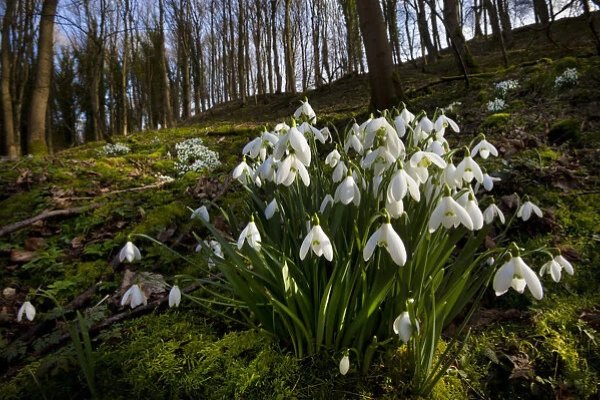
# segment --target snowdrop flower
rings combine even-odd
[[[379,141],[378,146],[384,147],[392,156],[395,159],[405,152],[404,146],[393,126],[389,123],[385,117],[380,117],[372,120],[365,128],[364,148],[371,148],[375,143],[376,137]]]
[[[181,299],[181,292],[178,286],[174,285],[170,290],[168,299],[169,307],[178,307],[180,303]]]
[[[397,201],[390,197],[389,192],[386,196],[385,210],[389,213],[390,217],[395,219],[398,218],[403,215],[404,211],[404,209],[403,200],[399,200]]]
[[[474,179],[481,184],[483,181],[483,174],[479,166],[468,153],[464,158],[458,165],[456,169],[456,178],[461,179],[468,183]]]
[[[280,123],[278,123],[274,128],[274,132],[280,135],[284,134],[291,128],[284,122]]]
[[[129,240],[124,247],[120,250],[119,255],[119,261],[122,262],[126,260],[130,263],[136,260],[141,260],[141,255],[139,249]]]
[[[457,179],[456,174],[456,168],[452,162],[447,164],[447,165],[442,174],[442,182],[449,186],[450,189],[455,189],[460,187],[463,179]]]
[[[307,141],[303,134],[294,126],[292,126],[285,135],[280,138],[275,147],[273,155],[276,160],[282,160],[288,150],[294,153],[300,162],[305,166],[309,166],[311,162],[311,151]]]
[[[398,334],[401,340],[405,343],[409,341],[413,331],[413,326],[410,319],[409,313],[407,311],[403,311],[393,322],[393,327],[394,333]],[[414,321],[416,322],[416,330],[419,330],[418,322]]]
[[[140,288],[137,284],[134,284],[126,291],[122,298],[121,302],[121,306],[129,305],[132,309],[142,304],[147,305],[147,299],[145,294]]]
[[[558,255],[550,261],[543,265],[539,273],[542,277],[544,274],[549,273],[555,282],[559,282],[561,278],[563,268],[570,275],[574,275],[574,270],[570,262],[563,257],[562,255]]]
[[[235,167],[232,173],[232,178],[238,180],[241,184],[247,185],[253,181],[253,177],[254,173],[253,171],[247,163],[244,156],[242,162]]]
[[[459,127],[454,120],[451,119],[447,117],[443,114],[441,114],[436,120],[434,124],[434,128],[437,134],[443,136],[445,129],[449,126],[453,131],[457,133],[461,131]]]
[[[336,166],[333,172],[332,177],[334,183],[340,182],[347,174],[348,170],[344,162],[345,161],[339,161]]]
[[[432,233],[442,225],[447,229],[453,227],[455,228],[462,224],[469,230],[473,230],[474,226],[473,222],[468,212],[457,202],[449,195],[442,198],[433,212],[429,222],[429,231]]]
[[[484,210],[483,215],[484,221],[487,225],[488,224],[492,223],[495,217],[499,217],[498,218],[503,225],[505,222],[505,218],[503,212],[498,208],[496,204],[492,203]]]
[[[205,246],[209,247],[216,256],[222,259],[224,258],[224,254],[223,254],[221,246],[219,242],[215,240],[212,240],[208,241],[204,240],[204,242]],[[211,257],[209,257],[207,262],[209,269],[213,269],[215,267],[215,263]],[[196,252],[200,252],[202,250],[202,246],[200,243],[196,246],[195,250]]]
[[[237,243],[238,250],[241,250],[245,242],[247,242],[249,246],[253,248],[254,250],[259,251],[261,246],[261,236],[252,216],[251,220],[240,234]]]
[[[484,218],[473,192],[470,192],[468,198],[465,208],[473,224],[473,229],[478,230],[482,228],[484,223]]]
[[[401,112],[399,116],[404,122],[407,125],[414,121],[415,117],[416,116],[412,113],[405,107]]]
[[[327,138],[323,135],[322,131],[309,124],[308,122],[303,122],[298,128],[298,130],[306,136],[308,134],[312,134],[319,142],[324,143],[325,143]],[[327,129],[326,133],[328,134],[329,132]]]
[[[522,219],[523,221],[527,221],[531,216],[532,212],[536,214],[537,216],[541,218],[543,214],[542,213],[541,209],[536,205],[529,201],[526,201],[519,209],[517,213],[517,217]]]
[[[494,182],[502,181],[501,180],[501,178],[495,177],[490,176],[490,175],[486,173],[484,174],[483,175],[483,179],[482,184],[485,190],[489,191],[493,190]]]
[[[484,159],[488,158],[490,154],[493,156],[498,156],[498,152],[495,146],[483,138],[477,145],[475,145],[471,151],[472,156],[474,157],[478,154]]]
[[[207,210],[206,206],[201,206],[192,212],[190,219],[194,219],[196,218],[201,219],[208,223],[210,220],[209,214]]]
[[[419,183],[412,178],[401,166],[394,174],[391,179],[388,188],[388,196],[392,199],[396,201],[402,200],[409,193],[414,200],[418,202],[420,201]]]
[[[317,257],[324,256],[328,261],[332,261],[333,257],[333,248],[330,240],[319,225],[317,219],[317,222],[308,233],[303,242],[300,249],[300,259],[304,260],[310,247]]]
[[[347,154],[350,148],[359,154],[363,154],[363,149],[362,136],[360,133],[360,128],[355,122],[353,126],[349,132],[345,142],[344,143],[344,150]]]
[[[431,152],[421,151],[417,151],[411,156],[409,164],[411,168],[410,167],[410,171],[414,174],[414,178],[418,179],[421,183],[425,183],[429,176],[428,167],[433,164],[437,166],[442,169],[446,168],[447,164],[440,156],[436,154]]]
[[[335,167],[340,160],[341,156],[337,149],[334,149],[326,156],[325,163],[331,167]]]
[[[363,257],[364,261],[368,261],[372,256],[376,246],[385,248],[388,252],[396,265],[403,266],[406,262],[407,256],[405,248],[400,236],[396,233],[388,220],[388,222],[382,224],[371,236],[368,240],[363,251]]]
[[[497,296],[499,296],[507,292],[510,287],[511,287],[519,293],[523,293],[526,286],[537,301],[543,298],[543,289],[539,279],[533,270],[523,261],[521,257],[511,257],[511,259],[499,268],[494,277],[493,286]]]
[[[362,160],[362,164],[363,168],[368,169],[373,169],[375,175],[379,175],[385,170],[392,166],[396,160],[392,153],[389,152],[385,147],[381,146],[373,151],[368,152]]]
[[[35,317],[36,313],[36,309],[35,308],[29,301],[25,301],[21,306],[18,311],[17,316],[17,321],[21,323],[23,315],[24,313],[26,317],[29,321],[33,321]]]
[[[313,109],[311,105],[309,104],[307,99],[304,100],[306,101],[301,101],[301,106],[297,108],[295,112],[294,113],[294,118],[299,119],[299,121],[303,117],[307,118],[310,123],[316,123],[317,119],[316,114]]]
[[[269,181],[274,182],[276,178],[276,173],[275,162],[272,156],[269,156],[263,161],[257,169],[258,177],[265,181]]]
[[[348,354],[345,354],[340,361],[339,366],[339,370],[341,375],[346,375],[349,370],[350,366],[350,363]]]
[[[297,156],[297,154],[291,154],[283,160],[279,166],[276,175],[276,184],[282,184],[285,186],[290,186],[295,180],[298,173],[304,185],[308,187],[310,184],[310,177],[308,171],[303,163]]]
[[[432,121],[425,115],[419,121],[417,125],[417,130],[420,132],[428,133],[432,131],[434,129],[434,125]]]
[[[320,207],[319,211],[322,215],[326,209],[328,205],[332,205],[334,204],[334,200],[332,196],[329,194],[327,194],[323,200],[320,206]]]
[[[406,134],[407,126],[410,130],[410,126],[405,122],[403,118],[400,115],[394,118],[394,126],[400,138],[403,138]]]
[[[267,220],[271,219],[274,216],[275,212],[279,211],[278,203],[277,203],[276,199],[273,199],[267,206],[265,210],[265,216]]]
[[[264,161],[266,157],[267,150],[275,145],[279,139],[277,135],[264,131],[261,136],[257,137],[245,145],[242,151],[243,155],[248,155],[250,158],[255,159],[260,156],[260,159]]]
[[[352,175],[349,175],[339,184],[335,192],[334,198],[334,202],[341,202],[345,205],[348,205],[352,201],[357,207],[360,203],[361,197],[360,190],[354,179]]]
[[[434,153],[440,156],[443,156],[447,151],[448,146],[447,143],[444,138],[443,138],[432,141],[431,141],[428,146],[427,145],[426,151]]]

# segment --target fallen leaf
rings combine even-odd
[[[31,261],[35,256],[35,252],[31,251],[12,249],[10,255],[10,260],[13,262],[21,263],[25,263]]]

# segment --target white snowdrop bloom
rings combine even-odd
[[[374,175],[373,180],[372,188],[373,190],[373,195],[374,197],[379,199],[380,198],[379,193],[379,188],[383,180],[383,176],[380,174],[376,174],[378,175]]]
[[[473,229],[478,230],[482,228],[484,223],[484,218],[482,213],[479,207],[476,199],[472,192],[471,194],[470,192],[469,199],[466,204],[465,209],[469,215],[473,224]]]
[[[441,114],[436,120],[434,124],[434,129],[435,131],[443,136],[445,129],[449,126],[453,131],[457,133],[460,132],[460,129],[456,122],[450,118],[449,118],[443,114]]]
[[[332,139],[332,136],[330,131],[328,127],[325,127],[320,130],[321,135],[324,139],[326,141]]]
[[[121,301],[121,306],[129,305],[132,309],[138,306],[147,304],[147,299],[145,294],[137,284],[133,284],[124,294]]]
[[[548,262],[544,264],[541,268],[538,275],[542,276],[549,273],[555,282],[559,282],[561,278],[562,272],[562,267],[554,260],[556,259],[553,259]]]
[[[362,161],[363,168],[368,169],[373,169],[375,175],[379,175],[393,165],[396,159],[385,147],[381,146],[365,155]]]
[[[397,132],[399,137],[402,138],[406,135],[406,132],[407,128],[410,129],[410,127],[400,115],[395,117],[394,122],[394,126]]]
[[[36,313],[36,309],[35,308],[29,301],[25,301],[21,306],[18,311],[17,314],[17,321],[21,323],[24,313],[28,321],[33,321],[35,317]]]
[[[463,180],[468,183],[474,179],[481,184],[483,181],[483,174],[479,166],[473,159],[470,155],[466,155],[463,159],[458,165],[456,169],[456,177]]]
[[[397,201],[392,198],[388,195],[386,195],[386,199],[385,208],[387,212],[388,212],[391,218],[396,219],[403,215],[404,211],[404,207],[403,200],[399,200]]]
[[[492,223],[495,218],[498,217],[498,218],[503,225],[505,222],[505,218],[503,212],[498,208],[496,204],[492,203],[485,209],[483,213],[484,221],[487,225],[488,224]]]
[[[385,117],[381,117],[371,120],[365,128],[364,148],[370,148],[375,145],[384,147],[392,156],[395,159],[401,156],[405,151],[404,146],[393,126],[389,123]],[[376,137],[378,141],[376,144]]]
[[[475,145],[471,151],[472,156],[474,157],[478,154],[484,159],[488,158],[490,154],[493,156],[498,156],[498,152],[495,146],[483,138],[479,143]]]
[[[297,108],[295,112],[294,113],[294,118],[299,119],[303,117],[307,118],[310,123],[316,123],[317,119],[316,113],[314,111],[312,107],[308,102],[306,99],[305,101],[301,101],[301,106]]]
[[[443,139],[438,139],[433,141],[427,146],[426,151],[434,153],[440,156],[443,156],[447,151],[447,142],[442,138]]]
[[[412,176],[417,180],[422,183],[426,182],[429,176],[428,167],[433,164],[437,166],[442,169],[446,168],[447,164],[440,156],[436,154],[431,152],[421,151],[417,151],[411,156],[409,165],[411,167],[408,173],[412,172]]]
[[[363,250],[363,258],[366,262],[371,258],[376,247],[383,247],[387,250],[395,264],[402,266],[406,263],[407,255],[404,245],[399,235],[395,231],[389,222],[382,224],[371,236],[368,240]]]
[[[417,125],[417,129],[422,132],[429,134],[434,128],[433,122],[425,115],[419,121]]]
[[[192,212],[190,219],[201,219],[208,223],[210,220],[209,214],[207,210],[206,206],[201,206]]]
[[[415,115],[409,111],[408,110],[407,108],[403,108],[403,109],[400,114],[400,117],[404,122],[407,125],[414,121],[415,117]]]
[[[345,205],[348,205],[351,201],[357,206],[360,204],[361,196],[360,190],[353,176],[349,175],[339,184],[335,192],[334,197],[334,202],[340,202]]]
[[[245,185],[249,184],[254,181],[253,175],[254,177],[254,172],[246,162],[245,156],[241,163],[237,165],[234,169],[232,173],[232,178],[237,180],[241,183]]]
[[[264,161],[265,160],[268,149],[273,147],[279,139],[278,135],[268,132],[263,132],[261,136],[254,139],[245,145],[242,151],[243,155],[248,155],[250,158],[255,159],[260,156],[260,159]]]
[[[336,166],[333,172],[332,177],[334,183],[340,182],[347,174],[348,170],[344,162],[345,161],[339,161]]]
[[[241,250],[245,242],[247,242],[249,246],[253,248],[254,250],[259,251],[261,246],[261,237],[257,227],[253,219],[252,219],[242,231],[238,239],[237,244],[238,250]]]
[[[409,193],[414,200],[418,202],[420,201],[419,183],[416,181],[401,167],[393,175],[388,186],[388,196],[392,199],[396,201],[402,200]]]
[[[279,212],[279,207],[277,202],[274,198],[271,202],[269,202],[266,208],[264,213],[267,220],[271,219],[274,216],[275,212]]]
[[[286,133],[290,128],[285,122],[281,122],[283,123],[278,123],[274,128],[274,132],[278,134],[278,135],[282,135]]]
[[[571,263],[561,255],[557,255],[554,259],[569,275],[574,275],[574,269]]]
[[[492,266],[495,262],[495,261],[494,257],[488,257],[486,261],[486,263],[488,266]]]
[[[119,251],[119,261],[122,262],[126,260],[130,263],[136,260],[141,260],[141,254],[137,246],[136,246],[130,241],[128,241],[123,248]]]
[[[433,232],[438,229],[441,224],[447,229],[452,227],[456,228],[461,224],[465,226],[468,230],[473,230],[474,228],[473,222],[468,212],[457,202],[450,196],[446,196],[441,199],[431,215],[429,223],[429,231]]]
[[[350,366],[349,356],[348,355],[344,355],[340,361],[339,366],[339,370],[341,375],[346,375],[349,370]]]
[[[456,172],[456,168],[453,163],[448,163],[442,174],[442,182],[450,187],[450,189],[454,189],[458,188],[462,186],[462,179],[457,179]]]
[[[276,176],[276,181],[277,185],[282,184],[285,186],[290,186],[295,180],[298,173],[304,185],[308,187],[310,184],[310,177],[308,171],[302,162],[298,158],[296,154],[291,154],[283,160],[280,164],[277,171]]]
[[[169,293],[168,300],[169,307],[177,307],[180,305],[181,299],[181,292],[178,286],[174,285],[171,289]]]
[[[211,240],[209,241],[203,240],[204,244],[209,248],[210,248],[213,254],[222,259],[224,258],[224,255],[221,246],[219,242],[215,240]],[[213,259],[209,257],[207,262],[209,269],[213,269],[215,267],[215,263]],[[198,244],[195,249],[196,252],[200,252],[202,249],[202,245]]]
[[[510,287],[520,293],[524,292],[525,287],[527,287],[535,299],[540,300],[543,296],[543,289],[537,274],[523,261],[521,257],[511,257],[511,259],[499,268],[494,277],[493,282],[493,288],[498,296],[507,292]]]
[[[319,224],[316,224],[310,229],[301,246],[300,251],[300,259],[304,260],[310,248],[317,257],[324,256],[328,261],[332,261],[333,257],[333,248],[330,240],[324,232]]]
[[[536,205],[529,201],[526,201],[519,209],[517,213],[517,217],[522,219],[523,221],[527,221],[531,216],[532,212],[541,218],[543,214],[542,213],[541,209]]]
[[[351,130],[349,131],[344,144],[344,150],[347,154],[350,148],[359,154],[363,154],[363,137],[361,133],[360,127],[355,123],[354,123]]]
[[[393,323],[393,327],[394,333],[398,334],[401,340],[405,343],[409,341],[414,329],[408,312],[404,311],[395,319]],[[418,333],[419,327],[418,322],[415,320],[416,324],[415,328]]]
[[[261,179],[265,181],[275,182],[276,176],[276,164],[272,156],[268,156],[259,166],[256,171],[258,176]]]
[[[337,149],[334,149],[326,156],[325,163],[331,167],[335,167],[340,160],[341,156]]]
[[[332,205],[334,204],[334,200],[332,196],[329,194],[327,194],[324,198],[320,206],[320,207],[319,211],[322,215],[326,209],[328,205]]]
[[[319,142],[324,143],[326,142],[326,138],[322,133],[322,131],[311,125],[307,122],[303,122],[298,128],[299,131],[306,136],[309,134],[313,135]]]
[[[493,190],[494,184],[494,182],[497,182],[501,181],[501,178],[490,176],[490,175],[486,173],[483,175],[483,179],[482,183],[483,187],[486,191],[490,191]]]
[[[311,161],[311,151],[307,141],[303,134],[295,127],[291,127],[286,134],[281,137],[275,146],[273,156],[275,160],[282,160],[288,150],[289,151],[295,154],[297,158],[301,161],[304,166],[309,166]]]

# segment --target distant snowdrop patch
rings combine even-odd
[[[125,144],[119,142],[112,144],[113,143],[108,143],[104,145],[101,149],[101,153],[106,156],[116,156],[128,154],[130,152],[130,148]]]
[[[555,82],[555,88],[563,88],[575,86],[578,82],[578,72],[576,68],[567,68],[562,74],[556,77]]]
[[[496,83],[495,87],[498,92],[503,96],[505,96],[506,95],[508,91],[516,89],[520,86],[518,80],[507,80]]]
[[[212,170],[220,165],[219,154],[205,146],[201,138],[192,138],[176,144],[175,148],[177,156],[177,160],[175,163],[175,168],[181,176],[182,175],[188,172],[195,172],[208,171]]]
[[[497,98],[492,101],[487,102],[487,110],[490,112],[498,112],[504,110],[507,106],[505,100],[500,98]]]

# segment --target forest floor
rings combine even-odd
[[[301,398],[403,398],[406,392],[393,350],[383,355],[366,377],[353,373],[340,377],[335,358],[314,357],[298,360],[264,333],[227,321],[214,309],[183,301],[179,309],[166,308],[164,281],[176,275],[199,277],[201,272],[164,247],[139,237],[135,240],[144,255],[139,263],[120,265],[117,254],[130,235],[143,234],[155,238],[196,263],[207,262],[193,251],[197,243],[193,233],[203,234],[201,222],[190,219],[191,211],[207,200],[233,207],[240,201],[240,187],[231,181],[230,170],[240,162],[242,146],[264,129],[289,118],[305,95],[319,116],[319,126],[329,124],[340,130],[368,115],[368,81],[364,75],[349,76],[309,93],[270,95],[222,104],[179,127],[113,138],[131,148],[127,154],[106,155],[104,142],[91,143],[44,158],[26,158],[0,165],[0,399],[25,398],[89,398],[88,384],[68,329],[78,310],[92,338],[95,366],[91,374],[99,398]],[[398,68],[412,111],[443,109],[461,125],[461,133],[447,136],[455,144],[482,133],[501,151],[498,166],[503,181],[496,183],[495,192],[505,208],[511,208],[513,192],[527,192],[544,211],[544,218],[517,226],[510,233],[528,248],[545,244],[557,247],[575,266],[576,274],[548,287],[544,300],[538,302],[512,292],[497,299],[490,289],[471,324],[471,332],[462,354],[432,394],[434,399],[481,398],[497,399],[598,398],[600,394],[600,161],[600,58],[594,55],[583,19],[557,21],[552,31],[553,44],[543,33],[526,27],[518,31],[505,68],[495,46],[486,40],[471,44],[482,71],[471,77],[468,89],[462,80],[444,79],[456,75],[450,52],[425,72],[409,63]],[[175,144],[191,138],[201,138],[206,146],[219,153],[221,165],[209,173],[177,174]],[[145,279],[152,291],[148,305],[131,311],[120,306],[121,295],[134,279]],[[518,87],[505,93],[506,109],[488,112],[487,103],[501,96],[493,85],[504,80],[518,80]],[[38,313],[34,321],[16,322],[16,311],[27,298],[33,299]],[[577,68],[578,83],[557,88],[554,80],[568,68]],[[192,285],[186,289],[203,296],[202,289]],[[53,216],[43,213],[64,210]],[[445,329],[449,338],[454,328]]]

